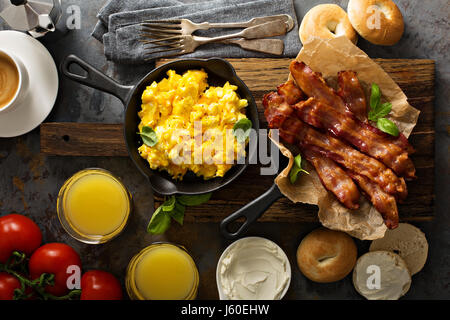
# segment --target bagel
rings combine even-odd
[[[426,262],[428,254],[428,243],[424,233],[416,227],[410,224],[404,223],[400,223],[396,229],[387,230],[383,238],[372,241],[369,251],[380,251],[378,250],[392,251],[402,257],[407,265],[411,275],[418,273],[424,266]]]
[[[308,234],[301,242],[297,251],[297,261],[300,271],[309,279],[316,282],[325,283],[339,281],[348,275],[352,270],[356,262],[357,256],[357,249],[354,241],[350,236],[343,232],[339,231],[335,231],[323,228],[319,228]]]
[[[397,254],[387,251],[373,251],[365,254],[360,257],[357,262],[353,272],[353,283],[357,292],[369,300],[396,300],[408,292],[411,284],[411,276],[405,261]]]
[[[345,11],[340,6],[333,4],[322,4],[314,7],[307,12],[302,21],[299,30],[299,36],[302,43],[306,43],[310,38],[315,37],[326,39],[334,38],[340,36],[345,36],[356,44],[358,35],[352,26]]]
[[[402,13],[392,0],[350,0],[347,9],[349,19],[353,27],[358,33],[362,37],[373,44],[389,46],[396,44],[402,36],[404,31],[404,23]]]

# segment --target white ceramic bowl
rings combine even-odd
[[[292,276],[291,267],[289,260],[287,256],[283,250],[277,244],[270,240],[262,237],[246,237],[235,241],[226,248],[220,257],[216,269],[216,282],[218,290],[220,300],[229,300],[227,296],[223,293],[222,286],[220,279],[220,266],[224,258],[232,248],[240,242],[245,240],[247,241],[251,239],[262,239],[271,243],[275,245],[278,249],[286,263],[286,272],[288,275],[288,280],[282,293],[280,296],[279,300],[283,299],[289,288]]]

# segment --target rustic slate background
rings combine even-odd
[[[109,270],[123,280],[126,266],[131,257],[142,248],[156,240],[167,240],[184,245],[190,250],[199,267],[201,278],[199,299],[216,299],[215,267],[220,254],[230,242],[220,237],[217,223],[187,224],[183,227],[173,226],[165,236],[152,237],[145,233],[145,228],[153,209],[153,199],[149,185],[128,158],[77,158],[45,157],[39,154],[39,129],[32,132],[21,137],[9,139],[0,139],[0,216],[14,211],[32,217],[43,230],[45,242],[59,241],[72,245],[81,255],[85,270],[96,268]],[[430,246],[429,259],[423,271],[413,277],[413,284],[405,299],[450,299],[450,271],[449,162],[450,111],[448,102],[450,89],[449,42],[448,36],[450,8],[447,0],[420,1],[396,0],[405,17],[406,25],[405,34],[400,42],[392,47],[378,47],[360,39],[359,46],[374,58],[426,58],[436,60],[436,99],[435,103],[436,135],[436,179],[435,183],[436,201],[436,218],[433,222],[415,223],[426,233]],[[69,237],[61,227],[55,213],[57,192],[64,181],[75,172],[86,167],[101,167],[109,170],[121,177],[133,195],[136,208],[124,233],[109,243],[98,246],[81,244]],[[107,62],[103,54],[102,44],[89,36],[96,21],[96,14],[105,1],[64,0],[64,11],[70,4],[80,5],[82,29],[71,31],[57,40],[42,39],[58,65],[67,54],[74,53],[122,83],[131,84],[151,70],[153,66],[125,67]],[[334,284],[317,284],[308,280],[299,272],[295,262],[295,251],[301,239],[319,225],[309,224],[257,223],[250,229],[249,234],[266,237],[275,241],[285,250],[291,261],[293,276],[287,299],[361,299],[352,286],[350,277]],[[59,95],[54,109],[46,121],[100,122],[120,123],[123,115],[122,104],[114,97],[77,84],[61,77]],[[333,1],[295,0],[296,13],[299,19],[313,6],[320,3],[334,2],[346,8],[347,0]],[[358,241],[359,254],[365,253],[370,243]],[[9,28],[0,22],[0,30]]]

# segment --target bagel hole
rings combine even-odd
[[[330,21],[329,23],[328,21],[327,27],[329,31],[333,34],[336,34],[336,27],[337,29],[338,22],[334,21]]]
[[[332,259],[336,257],[336,255],[332,255],[328,256],[324,256],[318,259],[318,262],[321,263],[322,263],[328,260]]]

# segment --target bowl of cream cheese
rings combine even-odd
[[[220,300],[281,300],[286,293],[289,287],[291,279],[291,267],[288,258],[282,249],[272,241],[261,237],[246,237],[236,241],[226,248],[219,259],[216,271],[216,278]]]

